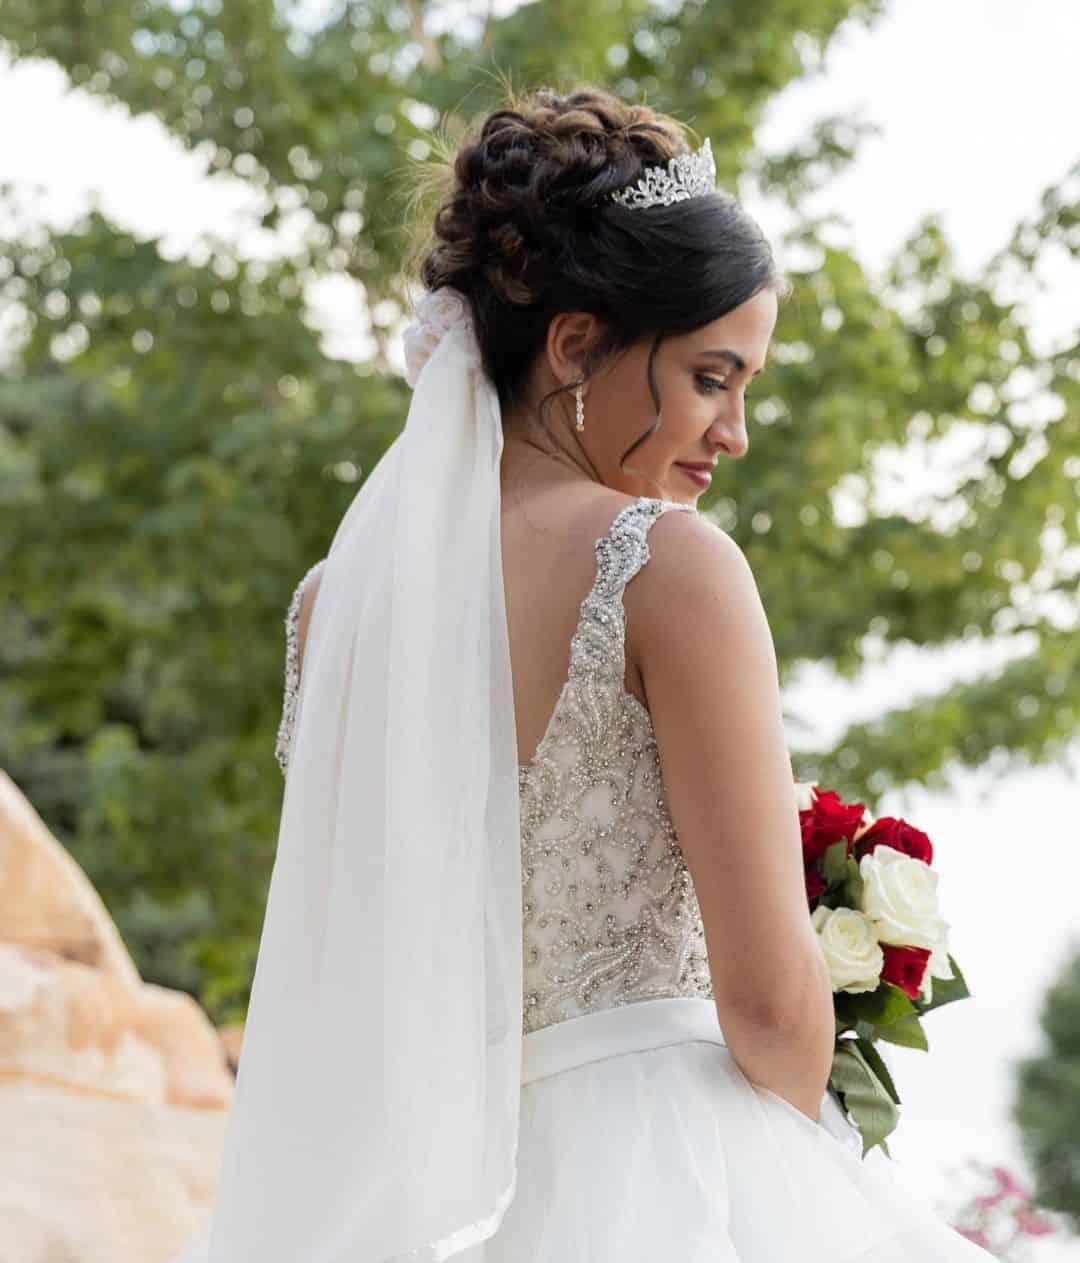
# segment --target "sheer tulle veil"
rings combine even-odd
[[[308,632],[276,853],[206,1258],[212,1263],[363,1263],[442,1260],[492,1235],[515,1193],[521,1067],[521,917],[517,755],[500,543],[501,415],[496,391],[483,370],[467,303],[455,290],[426,294],[405,342],[413,394],[405,425],[358,492],[333,537]]]

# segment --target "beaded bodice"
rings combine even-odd
[[[519,769],[522,836],[524,986],[523,1017],[525,1033],[580,1014],[659,996],[712,996],[701,916],[692,880],[665,804],[657,746],[648,710],[625,687],[625,586],[649,558],[647,530],[666,509],[693,509],[677,502],[641,497],[618,514],[604,537],[596,542],[597,572],[572,639],[568,679],[532,761]]]
[[[594,583],[581,604],[579,621],[571,641],[568,677],[534,757],[518,770],[521,823],[523,942],[523,1029],[526,1033],[584,1013],[657,997],[712,995],[701,916],[694,887],[664,799],[657,745],[647,708],[625,688],[625,586],[649,558],[647,531],[662,513],[672,508],[693,511],[693,506],[642,496],[622,510],[595,545],[597,565]],[[286,772],[299,677],[296,641],[301,592],[310,570],[292,598],[286,618],[286,690],[276,752],[282,771]]]

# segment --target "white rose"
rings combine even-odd
[[[856,910],[843,907],[831,909],[819,904],[810,916],[819,938],[834,990],[854,993],[872,991],[877,988],[884,963],[884,957],[873,926],[864,914]]]
[[[928,865],[893,848],[880,845],[860,859],[859,868],[863,883],[862,910],[872,922],[880,942],[898,946],[915,946],[933,949],[944,938],[947,924],[940,915],[937,893],[939,874]]]
[[[926,1004],[931,1002],[933,993],[932,978],[949,979],[954,976],[952,967],[948,957],[947,939],[943,937],[932,949],[920,990],[920,997]]]
[[[433,324],[445,330],[466,318],[469,312],[468,301],[462,293],[454,288],[448,286],[426,293],[416,307],[416,314],[422,321]]]
[[[414,320],[404,332],[403,343],[406,366],[406,381],[410,387],[415,387],[422,369],[449,328],[470,318],[470,310],[467,299],[461,292],[450,286],[426,293],[416,306]]]
[[[441,328],[431,324],[414,323],[407,328],[403,336],[403,343],[406,366],[406,382],[413,389],[418,382],[421,371],[446,331]]]
[[[815,783],[811,782],[801,782],[797,781],[794,783],[797,811],[809,810],[813,807]]]

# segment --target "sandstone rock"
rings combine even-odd
[[[116,977],[45,950],[0,943],[0,1076],[7,1080],[22,1079],[74,1091],[145,1102],[165,1101],[167,1095],[166,1068],[162,1053],[141,1036],[137,1015],[139,991]]]
[[[165,1100],[171,1104],[210,1109],[227,1108],[232,1096],[234,1079],[221,1038],[197,1002],[189,994],[145,982],[140,990],[135,1018],[137,1032],[145,1043],[155,1048],[163,1059],[166,1082]]]
[[[133,984],[139,982],[139,974],[103,902],[75,861],[51,834],[16,784],[0,769],[0,941],[49,949],[68,959],[80,961]]]
[[[77,865],[53,837],[13,782],[0,771],[0,1074],[123,1099],[221,1109],[231,1100],[233,1081],[221,1040],[200,1006],[187,994],[143,982],[101,900]]]
[[[218,1177],[233,1081],[224,1043],[198,1004],[187,994],[143,982],[99,896],[11,780],[0,771],[0,1137],[0,1263],[170,1263],[205,1231]]]
[[[233,1079],[220,1038],[202,1010],[190,996],[151,984],[131,986],[110,975],[44,950],[0,943],[0,1077],[21,1078],[72,1090],[149,1103],[159,1102],[213,1109],[227,1108],[232,1095]]]
[[[208,1216],[222,1156],[227,1113],[72,1094],[35,1084],[0,1084],[0,1133],[6,1138],[0,1168],[0,1260],[4,1263],[170,1263],[202,1231]]]
[[[240,1022],[235,1022],[218,1028],[218,1035],[223,1045],[228,1062],[234,1074],[238,1065],[242,1043],[244,1024]]]

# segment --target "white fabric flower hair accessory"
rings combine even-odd
[[[463,293],[452,287],[446,286],[427,292],[415,306],[415,318],[405,331],[403,337],[406,366],[406,380],[410,388],[415,388],[422,369],[444,335],[452,326],[470,321],[471,315],[468,301]]]

